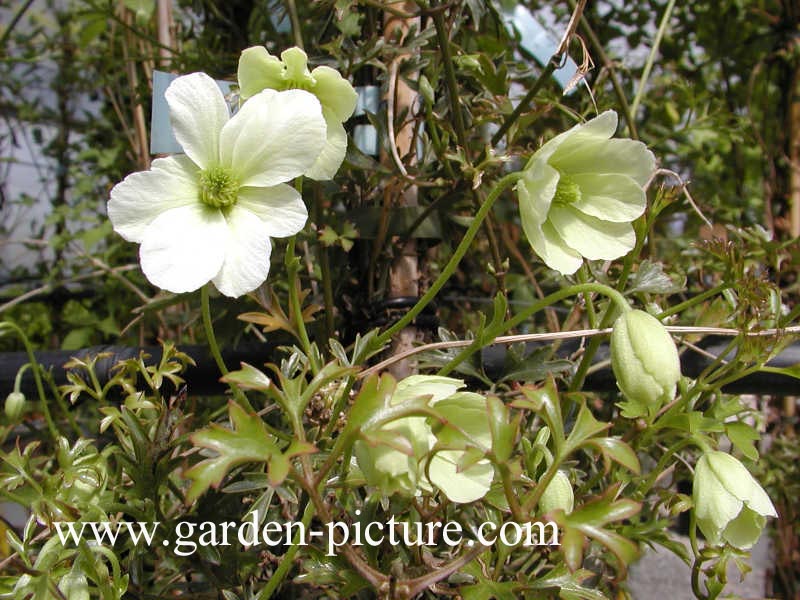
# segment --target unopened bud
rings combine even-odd
[[[618,318],[614,325],[610,343],[612,368],[619,388],[628,401],[623,414],[629,417],[637,417],[649,414],[653,417],[660,407],[674,398],[677,383],[681,376],[679,358],[674,341],[661,323],[654,317],[640,310],[629,310]]]
[[[22,415],[24,411],[26,399],[24,395],[21,392],[15,391],[8,394],[6,398],[4,407],[6,416],[13,422],[16,422]]]
[[[539,501],[539,509],[541,514],[549,513],[557,509],[561,509],[566,513],[572,512],[574,505],[574,493],[568,477],[563,471],[559,470],[545,489]]]

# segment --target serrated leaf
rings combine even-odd
[[[664,271],[662,263],[645,260],[639,265],[638,270],[630,276],[629,293],[636,293],[640,292],[658,294],[666,294],[677,293],[683,290],[683,285],[676,284]]]
[[[184,474],[193,481],[187,493],[187,502],[191,503],[211,487],[218,487],[227,473],[236,466],[250,462],[268,462],[272,456],[280,452],[259,416],[247,413],[238,403],[230,401],[228,406],[229,410],[229,417],[232,429],[213,424],[190,435],[190,439],[195,446],[213,450],[218,456],[206,459],[195,465]]]

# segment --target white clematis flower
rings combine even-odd
[[[353,113],[357,105],[358,95],[350,83],[336,70],[326,66],[318,66],[312,71],[308,70],[306,53],[298,47],[290,48],[282,52],[280,59],[272,55],[262,45],[245,49],[240,57],[237,73],[242,101],[249,102],[251,97],[265,89],[287,90],[292,89],[303,89],[315,95],[321,103],[327,129],[325,143],[315,163],[305,175],[316,180],[329,180],[333,178],[344,160],[347,146],[347,137],[343,124]]]
[[[643,143],[626,138],[612,139],[617,127],[617,114],[611,110],[606,112],[557,136],[543,145],[529,160],[517,185],[521,220],[524,232],[534,250],[549,267],[565,275],[574,273],[580,266],[584,257],[591,260],[612,260],[625,255],[633,249],[636,240],[632,222],[646,210],[646,195],[643,187],[655,171],[655,157]]]
[[[326,126],[318,99],[303,90],[279,92],[270,89],[255,95],[233,118],[215,81],[202,72],[176,78],[166,91],[173,131],[186,154],[155,159],[150,170],[131,174],[113,188],[107,210],[115,231],[128,241],[140,243],[140,259],[143,272],[152,284],[175,293],[194,291],[210,281],[226,296],[238,297],[258,287],[266,278],[270,267],[271,237],[288,237],[303,229],[308,213],[299,193],[285,182],[305,173],[314,164],[325,142]]]

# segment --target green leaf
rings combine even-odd
[[[563,421],[558,394],[555,384],[554,378],[549,376],[543,388],[535,389],[529,386],[525,386],[521,389],[526,399],[516,399],[511,406],[530,410],[540,415],[548,425],[557,454],[565,442]]]
[[[735,447],[747,458],[754,461],[758,460],[759,454],[753,443],[761,438],[759,433],[753,428],[745,423],[739,422],[725,423],[725,433]]]
[[[568,453],[577,448],[586,440],[609,428],[611,424],[598,421],[595,419],[591,412],[586,406],[585,402],[582,402],[579,411],[575,424],[567,440],[565,452]]]
[[[228,407],[232,429],[213,424],[192,434],[190,438],[195,446],[209,449],[216,452],[217,456],[202,461],[185,472],[186,477],[193,480],[187,495],[187,502],[193,502],[210,487],[218,487],[227,473],[236,466],[250,462],[268,462],[272,456],[281,453],[271,437],[260,417],[254,414],[249,414],[237,403],[230,401]]]
[[[230,372],[221,378],[223,382],[236,385],[241,388],[266,392],[272,385],[271,381],[264,372],[242,361],[240,370]]]
[[[594,447],[602,453],[604,457],[606,472],[610,469],[609,461],[612,460],[622,465],[637,475],[641,473],[641,466],[636,454],[630,446],[618,438],[606,437],[588,440],[587,445]]]
[[[666,294],[677,293],[683,290],[684,286],[677,284],[665,273],[662,263],[645,260],[639,266],[638,270],[630,276],[630,283],[627,292],[632,293],[640,292],[658,294]]]
[[[510,458],[513,450],[516,433],[520,420],[519,415],[513,422],[509,422],[508,410],[502,400],[494,396],[489,396],[486,398],[489,417],[489,424],[492,437],[492,449],[495,458],[498,462],[503,463],[507,462]]]

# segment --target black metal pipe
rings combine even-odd
[[[148,363],[153,364],[161,360],[161,347],[134,348],[113,346],[99,346],[75,351],[44,351],[35,353],[37,361],[47,370],[51,370],[56,384],[67,384],[66,371],[62,366],[72,357],[85,357],[105,352],[111,355],[97,362],[96,373],[102,385],[108,380],[112,366],[121,360],[138,357],[142,351],[149,355]],[[214,395],[224,393],[225,385],[219,382],[219,371],[207,348],[203,346],[183,346],[178,349],[190,356],[197,365],[188,367],[183,376],[187,383],[189,395]],[[724,387],[723,392],[738,394],[746,393],[777,396],[800,395],[800,380],[787,375],[759,372],[747,376]],[[277,360],[275,344],[247,344],[222,353],[228,368],[237,369],[242,361],[261,368],[265,363]],[[0,353],[0,400],[12,390],[15,377],[19,369],[29,361],[24,352]],[[482,349],[481,356],[484,370],[490,378],[497,379],[503,375],[507,349],[505,345],[495,344]],[[604,392],[616,390],[616,382],[610,368],[604,368],[587,377],[584,388],[589,391]],[[682,371],[685,376],[696,377],[712,360],[695,352],[687,352],[682,355]],[[770,366],[782,368],[800,365],[800,341],[786,348],[767,364]],[[711,355],[718,356],[727,346],[727,339],[708,337],[702,344],[703,349]],[[22,392],[32,398],[36,396],[32,373],[28,369],[22,377]],[[577,350],[577,342],[563,343],[558,354],[563,357]],[[607,344],[603,344],[596,354],[595,362],[605,361],[609,357]],[[528,351],[543,347],[542,343],[527,343]]]

